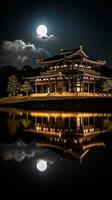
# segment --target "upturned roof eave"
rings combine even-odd
[[[88,57],[84,51],[80,48],[77,52],[73,53],[70,55],[66,56],[66,58],[72,58],[76,56],[81,54],[85,57],[88,58]]]
[[[39,60],[41,61],[37,60],[36,63],[39,64],[48,64],[57,62],[65,60],[65,58],[61,58],[61,59],[52,60],[48,61],[42,60],[43,61]]]
[[[60,76],[59,73],[55,73],[55,74],[48,75],[47,73],[47,75],[43,75],[31,77],[23,77],[23,79],[31,80],[35,80],[39,78],[44,78],[55,77],[59,77]],[[61,77],[65,77],[66,75],[61,73]]]
[[[105,65],[106,63],[105,59],[104,61],[98,60],[99,61],[94,61],[94,60],[87,58],[83,58],[83,60],[81,61],[86,62],[97,65]]]

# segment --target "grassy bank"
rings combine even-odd
[[[20,97],[16,96],[17,97],[8,97],[0,99],[0,106],[10,107],[14,107],[28,109],[34,109],[57,110],[66,110],[85,111],[103,111],[101,112],[108,111],[112,111],[112,97],[100,97],[90,96],[86,97],[82,96],[68,97],[63,96],[59,97],[54,96],[46,97],[36,97],[24,96]]]

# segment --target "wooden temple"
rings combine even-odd
[[[88,152],[92,149],[101,147],[105,147],[106,143],[104,136],[107,135],[108,131],[107,127],[104,126],[104,120],[110,120],[110,122],[112,118],[112,114],[98,113],[72,113],[50,112],[30,112],[28,116],[28,119],[35,118],[29,127],[25,127],[22,131],[27,134],[31,134],[38,138],[36,145],[40,147],[47,148],[48,148],[59,153],[65,157],[68,157],[73,159],[77,159],[81,161]]]
[[[110,136],[111,132],[110,129],[110,125],[112,121],[112,113],[90,113],[84,112],[86,113],[76,112],[66,112],[54,111],[56,112],[50,111],[46,112],[42,111],[36,112],[38,111],[32,111],[18,110],[6,108],[2,108],[5,112],[9,112],[9,116],[8,118],[7,125],[9,129],[9,133],[13,133],[13,137],[16,133],[18,136],[18,130],[19,130],[21,138],[29,143],[29,142],[33,145],[36,141],[36,146],[39,147],[50,149],[55,152],[57,152],[64,157],[68,157],[72,159],[77,159],[81,161],[86,156],[89,151],[92,151],[92,149],[96,149],[100,147],[105,147],[110,140]]]
[[[95,93],[102,92],[101,90],[101,86],[104,80],[109,78],[101,76],[99,70],[102,65],[105,65],[105,61],[97,60],[89,58],[83,50],[82,46],[80,46],[80,48],[65,51],[60,49],[60,53],[58,55],[51,57],[47,59],[36,60],[36,63],[41,65],[44,67],[44,71],[38,76],[26,78],[35,83],[35,93],[46,93],[48,94],[53,93],[62,94],[67,93],[65,94],[74,93]]]

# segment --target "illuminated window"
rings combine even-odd
[[[36,130],[39,130],[39,127],[36,127]]]
[[[77,87],[77,92],[80,92],[80,87]]]
[[[77,141],[78,140],[74,139],[74,143],[77,143]]]
[[[84,79],[88,79],[88,77],[84,77]]]
[[[84,133],[87,133],[88,131],[88,129],[83,130]]]

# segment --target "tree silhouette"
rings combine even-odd
[[[111,93],[112,89],[112,80],[107,80],[103,83],[102,88],[103,86],[103,91],[108,93],[110,91]]]
[[[21,86],[18,80],[15,75],[11,75],[8,79],[8,83],[7,90],[9,96],[16,96],[20,91]]]
[[[28,97],[29,92],[32,92],[33,90],[31,85],[29,81],[26,80],[21,87],[21,92],[25,93]]]

